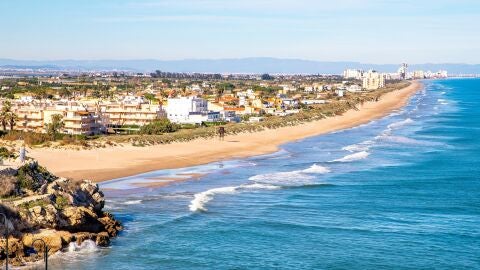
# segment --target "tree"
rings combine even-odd
[[[51,123],[46,124],[46,128],[47,134],[51,136],[52,140],[56,140],[55,139],[59,133],[60,130],[64,127],[63,116],[59,114],[55,114],[51,116]]]
[[[154,135],[156,134],[169,133],[177,131],[179,129],[179,125],[170,122],[169,119],[165,118],[161,118],[141,127],[140,132],[142,134]]]
[[[272,80],[275,78],[271,76],[272,75],[266,74],[262,74],[261,77],[262,80]]]
[[[12,106],[11,102],[7,101],[5,101],[2,108],[0,112],[0,121],[5,132],[7,125],[9,125],[10,129],[10,130],[14,130],[14,128],[15,124],[18,119],[18,117],[12,110]]]
[[[146,93],[145,95],[144,93],[144,98],[150,101],[150,102],[154,102],[158,101],[158,100],[155,95],[150,93]]]

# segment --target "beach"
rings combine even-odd
[[[227,159],[240,158],[270,153],[276,151],[280,145],[289,142],[357,126],[384,116],[405,105],[410,97],[423,87],[421,83],[415,81],[410,85],[402,89],[390,92],[382,96],[379,101],[365,103],[357,110],[351,110],[340,116],[336,116],[295,126],[273,129],[252,133],[244,133],[225,137],[224,142],[217,139],[199,139],[187,142],[141,147],[127,145],[96,149],[82,150],[75,150],[40,148],[29,149],[29,156],[36,159],[39,163],[58,176],[76,179],[90,179],[96,181],[104,181],[162,169],[178,168],[203,164]]]

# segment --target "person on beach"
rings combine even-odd
[[[22,164],[25,163],[27,150],[26,151],[25,145],[24,143],[20,149],[19,153],[19,157],[20,161]]]
[[[218,128],[219,139],[222,141],[224,140],[225,133],[225,129],[223,126]]]

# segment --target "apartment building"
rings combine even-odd
[[[385,79],[383,75],[383,74],[377,72],[372,70],[368,71],[365,75],[364,73],[363,84],[363,88],[367,90],[374,90],[385,87]]]
[[[197,123],[202,119],[209,120],[208,113],[208,104],[207,100],[201,98],[193,97],[181,97],[179,98],[169,98],[167,101],[166,111],[167,113],[167,118],[171,121],[177,123]],[[204,117],[202,118],[202,115],[208,117],[206,118]]]
[[[354,79],[361,80],[364,75],[365,72],[363,70],[355,69],[346,69],[343,74],[344,78],[349,79]]]
[[[107,123],[107,126],[111,127],[128,126],[142,126],[150,123],[162,117],[166,116],[165,112],[161,104],[133,103],[100,103],[97,105],[100,113],[103,117]]]

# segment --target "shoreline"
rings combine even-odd
[[[376,102],[367,102],[360,106],[358,111],[352,109],[340,116],[331,117],[294,126],[284,127],[251,133],[245,133],[227,136],[224,141],[220,141],[216,138],[211,139],[198,139],[187,142],[177,142],[169,144],[142,147],[128,146],[119,146],[107,148],[83,150],[48,149],[48,148],[31,149],[29,155],[37,160],[50,171],[59,176],[78,180],[83,179],[89,179],[99,182],[125,177],[158,170],[179,168],[205,164],[217,161],[254,156],[271,153],[277,151],[280,145],[309,137],[328,133],[364,124],[387,115],[393,111],[402,107],[408,102],[409,98],[422,88],[423,84],[414,80],[409,86],[385,94]]]

